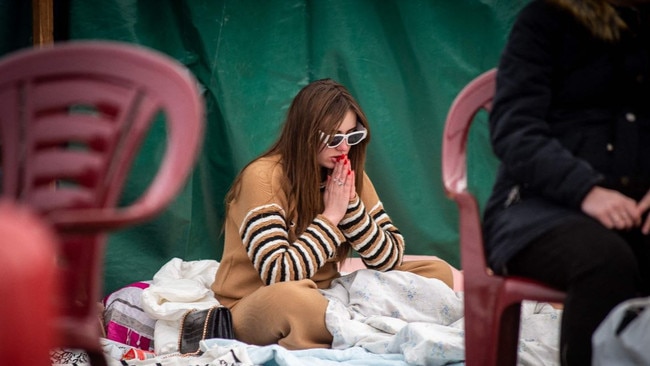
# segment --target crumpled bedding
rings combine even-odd
[[[306,365],[464,365],[463,293],[454,291],[438,280],[425,278],[406,272],[379,272],[365,269],[356,271],[333,281],[331,288],[321,292],[330,300],[326,314],[327,327],[334,336],[333,349],[318,349],[298,351],[289,351],[277,345],[260,347],[245,344],[235,340],[213,339],[200,342],[205,353],[200,357],[181,357],[177,353],[180,319],[189,308],[207,308],[217,303],[209,287],[220,263],[212,260],[186,262],[175,257],[160,269],[147,289],[143,290],[142,301],[143,309],[157,320],[154,335],[156,357],[150,359],[124,361],[115,365],[261,365],[301,366]],[[522,328],[520,334],[519,365],[558,365],[558,346],[561,311],[543,303],[525,302],[522,311]]]
[[[209,286],[214,280],[219,263],[214,260],[183,261],[179,258],[173,258],[168,262],[155,274],[151,285],[142,291],[142,308],[153,318],[157,320],[154,330],[154,349],[156,354],[160,355],[178,352],[178,341],[181,318],[186,311],[193,308],[201,310],[219,304]]]
[[[326,324],[334,339],[332,346],[335,350],[358,346],[374,353],[398,353],[403,355],[406,362],[413,365],[445,365],[464,362],[464,341],[463,302],[462,293],[455,292],[439,280],[425,278],[411,273],[395,271],[381,272],[364,269],[349,274],[333,281],[331,288],[321,292],[330,300],[326,314]],[[525,302],[522,308],[522,330],[520,336],[519,365],[558,365],[558,346],[561,312],[546,303]]]

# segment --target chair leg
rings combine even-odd
[[[488,289],[469,289],[465,288],[465,321],[465,366],[502,366],[498,359],[497,345],[498,339],[498,332],[497,295]]]
[[[501,311],[501,316],[498,325],[499,326],[497,358],[499,361],[499,365],[517,365],[518,355],[519,328],[520,324],[520,317],[521,303],[516,303],[507,307]]]

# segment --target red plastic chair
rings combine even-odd
[[[475,116],[482,109],[490,111],[495,88],[496,69],[492,69],[477,77],[462,89],[455,99],[447,116],[442,143],[442,170],[444,187],[447,195],[456,202],[459,209],[459,226],[461,265],[464,275],[464,301],[466,366],[487,365],[515,365],[517,361],[517,349],[519,330],[521,301],[528,300],[547,302],[562,302],[566,294],[535,281],[519,277],[495,275],[487,265],[484,249],[479,206],[474,196],[468,191],[467,176],[467,158],[466,153],[469,130]]]
[[[103,41],[79,41],[57,44],[48,48],[21,50],[0,60],[0,131],[2,138],[2,195],[26,203],[51,224],[61,239],[59,264],[64,292],[60,299],[60,318],[56,325],[62,336],[61,347],[87,350],[93,364],[106,364],[99,341],[100,332],[97,303],[100,297],[106,236],[109,231],[144,222],[164,210],[182,188],[195,163],[202,141],[204,109],[196,81],[180,63],[160,53],[131,44]],[[164,154],[150,185],[133,203],[121,207],[119,201],[130,167],[147,132],[154,121],[162,121],[161,116],[165,118],[167,139]],[[25,304],[34,307],[39,304]]]
[[[55,342],[54,327],[49,327],[55,316],[55,296],[58,292],[58,278],[56,274],[56,236],[48,225],[27,208],[2,200],[0,204],[0,295],[0,353],[4,365],[27,365],[40,366],[51,365],[49,353]]]

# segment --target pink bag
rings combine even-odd
[[[142,291],[151,284],[147,281],[143,282],[137,282],[122,288],[112,293],[104,298],[103,303],[105,307],[104,314],[104,321],[106,333],[106,338],[114,341],[147,351],[154,351],[154,346],[153,341],[154,337],[155,319],[151,317],[142,309],[141,302]]]

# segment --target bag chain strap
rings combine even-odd
[[[179,334],[178,343],[178,351],[181,356],[194,356],[200,354],[201,352],[200,348],[196,351],[188,353],[180,353],[181,346],[182,342],[182,329],[184,328],[186,317],[191,313],[198,310],[196,309],[188,309],[184,314],[181,321]],[[206,338],[208,326],[208,321],[212,312],[219,306],[212,306],[209,310],[204,322],[202,336],[202,340]]]

